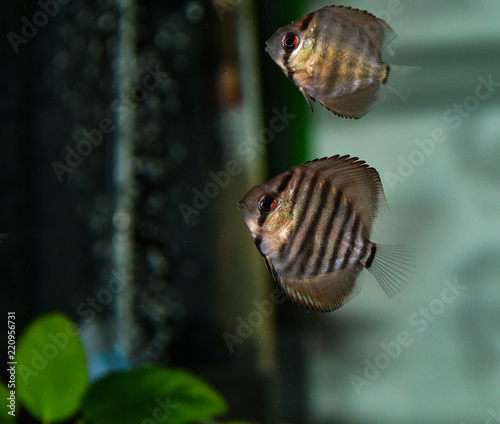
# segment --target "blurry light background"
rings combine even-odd
[[[269,423],[480,423],[500,412],[500,264],[500,4],[496,1],[431,1],[403,0],[353,1],[349,6],[367,10],[388,22],[398,35],[382,55],[387,63],[422,66],[406,103],[389,90],[382,90],[381,103],[359,121],[338,118],[316,103],[314,113],[264,50],[264,42],[279,27],[326,4],[320,2],[227,0],[158,2],[121,0],[93,2],[67,2],[28,41],[17,44],[7,34],[21,34],[23,16],[29,19],[41,8],[36,1],[18,2],[5,9],[0,20],[2,31],[2,138],[1,255],[4,293],[0,301],[3,311],[16,310],[20,326],[42,313],[56,309],[67,313],[81,325],[93,380],[111,370],[152,362],[184,367],[200,374],[225,395],[231,408],[229,417]],[[331,314],[312,313],[288,302],[276,306],[242,342],[228,345],[228,334],[241,337],[241,327],[262,301],[270,299],[274,286],[235,205],[251,186],[307,160],[339,153],[360,157],[380,172],[392,214],[391,224],[380,227],[373,241],[407,242],[417,247],[417,272],[411,285],[394,299],[387,299],[372,277],[367,277],[360,296]],[[94,307],[87,300],[109,286],[115,271],[135,278],[107,304]],[[94,139],[90,152],[67,163],[67,154],[80,146],[87,134]],[[441,300],[444,289],[455,283],[457,295],[447,303]],[[269,131],[272,118],[285,115],[281,129]],[[403,331],[407,346],[394,347]],[[211,193],[207,202],[197,192]]]

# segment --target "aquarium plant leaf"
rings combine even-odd
[[[227,409],[226,403],[221,395],[200,378],[183,370],[175,369],[169,369],[158,366],[149,366],[126,371],[111,373],[93,384],[90,388],[83,401],[83,412],[86,419],[95,424],[135,424],[139,423],[148,424],[166,421],[170,424],[179,424],[200,422],[225,413]]]
[[[48,423],[66,420],[76,413],[88,384],[85,355],[75,324],[67,317],[58,313],[52,313],[39,317],[31,322],[21,335],[18,344],[17,355],[17,394],[22,405],[36,418],[44,423]]]

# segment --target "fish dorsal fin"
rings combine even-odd
[[[339,116],[343,117],[359,119],[369,111],[375,102],[378,88],[378,84],[375,83],[367,87],[345,96],[337,98],[325,98],[318,102],[332,112]]]
[[[397,37],[397,36],[390,26],[384,21],[365,11],[348,7],[340,6],[328,6],[323,8],[341,17],[348,20],[364,32],[374,44],[378,51],[380,53],[388,43]]]
[[[370,167],[363,161],[355,157],[335,155],[331,157],[318,159],[304,163],[302,166],[306,167],[322,174],[327,180],[331,182],[336,189],[343,194],[346,199],[350,201],[365,227],[370,231],[380,206],[388,209],[379,174],[375,169]]]
[[[358,278],[359,273],[364,269],[361,265],[355,265],[347,268],[341,272],[337,271],[333,274],[325,274],[304,279],[298,278],[280,277],[279,282],[280,287],[291,301],[307,308],[324,312],[328,312],[337,309],[359,294],[362,286],[362,278]]]

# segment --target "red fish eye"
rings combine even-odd
[[[273,195],[271,194],[267,194],[263,196],[262,196],[259,201],[258,206],[259,211],[263,214],[268,214],[274,211],[278,204],[277,198]]]
[[[290,52],[291,52],[297,48],[299,44],[300,39],[299,38],[295,33],[291,32],[289,32],[283,36],[282,43],[282,45],[285,51]]]

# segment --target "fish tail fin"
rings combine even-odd
[[[372,247],[376,250],[373,255],[373,259],[367,267],[368,271],[374,276],[388,297],[393,297],[405,288],[410,282],[415,270],[415,255],[413,247],[405,244],[396,244],[392,245],[386,244],[377,244]]]
[[[402,99],[406,101],[412,90],[415,75],[422,69],[416,66],[411,66],[389,65],[388,72],[386,79],[384,83],[386,86],[394,92]]]

